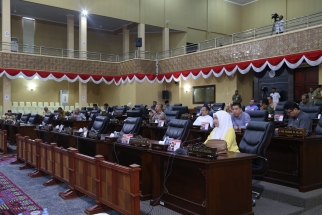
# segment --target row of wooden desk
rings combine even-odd
[[[312,135],[304,139],[288,137],[282,137],[274,136],[267,150],[267,157],[269,161],[270,167],[268,174],[264,178],[264,180],[279,184],[297,188],[302,192],[308,191],[322,187],[322,175],[319,170],[322,166],[320,155],[322,152],[322,137],[317,135]],[[88,155],[93,156],[99,153],[104,155],[105,159],[112,159],[110,149],[102,147],[103,141],[98,141],[89,139],[85,141],[72,135],[68,135],[63,133],[52,132],[48,132],[41,130],[35,130],[35,125],[22,125],[18,126],[13,124],[11,125],[2,124],[2,129],[8,131],[10,140],[14,143],[15,139],[15,134],[18,133],[24,136],[29,136],[31,139],[40,138],[45,142],[56,142],[60,146],[66,148],[71,147],[75,147],[79,148],[80,152]],[[158,127],[142,126],[139,133],[144,137],[154,140],[161,140],[167,129],[163,127]],[[192,140],[201,137],[204,142],[211,131],[191,129],[189,139]],[[73,121],[69,122],[63,122],[72,127],[83,127],[88,125],[89,121]],[[107,133],[121,130],[123,124],[109,124]],[[237,144],[239,143],[243,135],[242,133],[236,133]],[[129,155],[135,152],[125,152]],[[55,124],[60,124],[61,122],[56,121]]]
[[[115,143],[115,139],[106,140],[96,140],[55,132],[49,132],[35,129],[35,134],[46,142],[57,142],[58,146],[78,148],[80,153],[92,156],[99,154],[103,155],[106,160],[126,166],[135,163],[141,165],[140,184],[142,200],[151,199],[152,205],[162,202],[165,206],[184,214],[252,214],[251,209],[251,159],[256,156],[239,153],[230,153],[226,156],[221,156],[214,160],[182,155],[175,155],[171,153],[151,150],[147,148]],[[274,136],[271,143],[266,152],[270,167],[269,171],[263,180],[296,188],[303,192],[322,188],[322,174],[319,170],[322,166],[320,155],[322,151],[322,136],[313,135],[304,139]],[[165,128],[142,126],[140,134],[151,139],[160,140],[163,136],[166,130]],[[189,139],[201,137],[203,142],[211,132],[191,129]],[[122,129],[122,124],[109,124],[108,132],[118,131]],[[242,139],[243,133],[236,133],[237,143]]]
[[[78,148],[79,152],[91,156],[98,154],[103,155],[105,159],[111,162],[117,162],[122,165],[127,166],[134,163],[139,164],[141,168],[140,177],[141,200],[145,200],[152,199],[151,205],[156,205],[161,203],[165,206],[183,214],[253,214],[251,203],[251,161],[257,156],[239,153],[230,153],[227,155],[220,156],[216,159],[208,159],[195,157],[184,155],[175,155],[174,153],[155,151],[148,148],[115,143],[116,138],[110,138],[107,140],[96,140],[54,132],[47,132],[36,130],[41,134],[42,132],[50,135],[54,138],[60,138],[58,142],[58,146],[69,146]],[[143,129],[153,131],[159,130],[147,127]],[[241,201],[234,201],[237,197]]]
[[[57,142],[58,146],[78,148],[79,152],[91,156],[99,154],[103,155],[105,159],[111,162],[117,162],[122,165],[127,166],[134,163],[139,164],[141,168],[140,177],[141,200],[145,200],[152,199],[151,205],[163,204],[165,206],[183,214],[253,214],[251,203],[251,160],[257,156],[239,153],[233,153],[213,159],[207,159],[182,155],[177,155],[168,152],[154,151],[148,148],[132,146],[131,145],[115,143],[116,138],[108,138],[108,140],[97,140],[51,131],[51,132],[35,129],[40,138],[47,136],[48,140]],[[156,137],[164,135],[165,129],[156,127],[142,126],[140,133],[142,136]],[[109,131],[120,130],[123,125],[116,125],[110,124],[108,129]],[[235,202],[236,197],[242,201]],[[227,200],[233,203],[227,205]],[[237,182],[234,179],[239,178]]]

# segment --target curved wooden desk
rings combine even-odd
[[[227,155],[220,156],[216,159],[208,159],[184,155],[176,155],[170,152],[148,150],[152,155],[153,174],[152,187],[152,198],[151,205],[155,205],[160,204],[178,212],[184,214],[235,215],[239,214],[248,215],[253,214],[252,209],[251,195],[252,185],[252,178],[251,173],[252,159],[257,157],[253,155],[232,152]]]

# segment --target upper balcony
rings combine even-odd
[[[45,47],[24,45],[13,43],[8,44],[2,43],[2,49],[0,53],[0,67],[26,70],[83,74],[109,76],[119,76],[131,74],[163,74],[171,72],[187,70],[247,61],[255,59],[260,59],[318,50],[322,49],[322,12],[285,21],[284,33],[276,35],[272,30],[271,25],[225,36],[198,43],[193,46],[179,48],[157,53],[143,52],[136,51],[120,55],[109,55],[100,53],[86,52]],[[158,66],[155,65],[158,60]]]

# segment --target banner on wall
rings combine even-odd
[[[164,74],[130,74],[122,76],[107,76],[83,74],[59,72],[38,71],[26,70],[8,69],[2,68],[1,70],[0,77],[5,75],[10,79],[15,79],[21,76],[28,80],[32,80],[36,77],[43,81],[52,80],[59,82],[66,80],[70,82],[81,81],[79,82],[86,83],[91,81],[97,84],[101,83],[118,85],[127,83],[131,83],[134,81],[141,83],[146,81],[152,84],[156,82],[160,84],[164,82],[180,81],[180,79],[187,80],[192,77],[195,80],[201,77],[205,79],[212,76],[219,77],[225,74],[229,76],[234,75],[237,71],[242,74],[245,74],[252,70],[256,72],[262,72],[268,66],[270,70],[278,70],[283,66],[284,62],[289,68],[294,69],[301,65],[304,61],[311,66],[316,66],[322,63],[322,50],[317,50],[317,51],[295,54],[264,59],[260,59],[218,66],[173,72]]]

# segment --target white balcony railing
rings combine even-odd
[[[147,51],[142,51],[136,50],[120,55],[109,54],[75,50],[31,45],[15,43],[16,42],[9,43],[1,42],[0,50],[2,51],[13,52],[60,57],[73,58],[111,62],[120,62],[133,59],[147,59],[152,60],[159,59],[164,59],[172,57],[179,56],[203,50],[206,50],[231,44],[234,44],[259,38],[269,36],[275,34],[272,30],[274,25],[267,25],[258,28],[250,29],[245,31],[223,36],[200,42],[200,43],[188,45],[160,52],[154,53]],[[322,12],[312,14],[296,18],[285,20],[284,28],[284,32],[292,31],[322,24]]]

